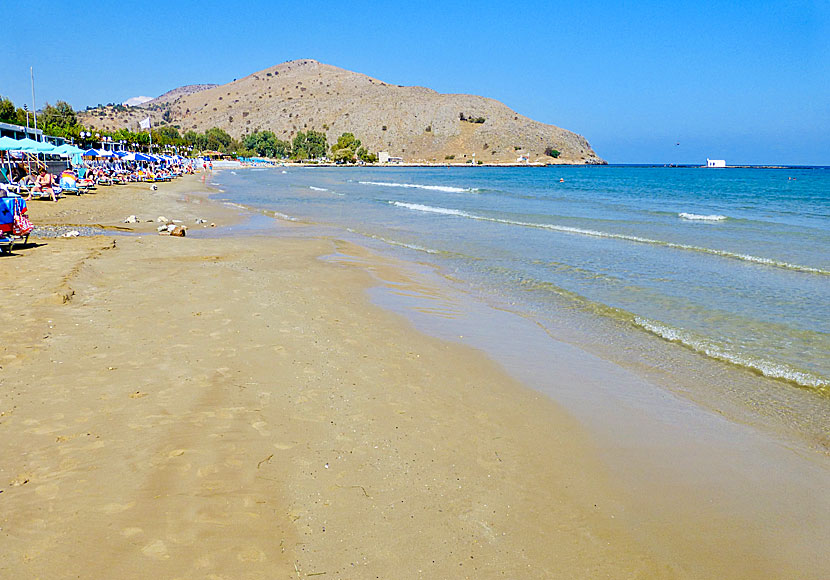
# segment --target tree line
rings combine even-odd
[[[244,149],[240,154],[277,158],[288,158],[299,161],[325,158],[329,149],[325,133],[312,130],[305,132],[299,132],[290,142],[279,139],[272,131],[256,131],[244,137],[242,143]],[[331,158],[334,162],[345,163],[355,163],[359,160],[365,162],[377,162],[377,156],[370,153],[352,133],[343,133],[331,148]]]
[[[300,132],[290,141],[283,141],[270,131],[257,131],[238,141],[221,128],[213,127],[202,133],[191,130],[181,134],[177,126],[166,125],[151,129],[153,147],[185,149],[195,152],[209,150],[246,157],[258,156],[302,161],[320,159],[327,156],[329,147],[325,133],[312,130]],[[54,105],[47,103],[37,116],[37,128],[43,130],[44,134],[70,140],[78,144],[101,142],[103,137],[109,137],[113,142],[125,142],[130,149],[149,151],[151,135],[149,131],[134,132],[126,128],[110,131],[85,127],[80,122],[74,109],[65,101],[59,101]],[[342,163],[377,162],[377,155],[370,153],[352,133],[343,133],[331,147],[331,160]],[[27,126],[27,111],[23,108],[16,107],[10,99],[0,96],[0,122]],[[30,110],[28,126],[34,127],[34,117]],[[92,133],[94,138],[85,136],[87,132]]]

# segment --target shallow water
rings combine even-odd
[[[377,261],[343,243],[326,259],[365,268],[379,282],[370,294],[376,303],[406,315],[420,330],[486,351],[515,377],[554,399],[587,427],[609,471],[625,492],[633,532],[691,562],[702,553],[734,577],[736,559],[752,568],[759,552],[769,556],[765,571],[743,577],[772,577],[771,569],[789,570],[776,576],[826,577],[826,564],[818,557],[828,524],[826,453],[830,450],[828,375],[828,212],[826,170],[694,170],[589,167],[538,169],[296,169],[218,174],[215,179],[227,201],[262,210],[236,233],[327,236],[350,241],[407,261],[406,275],[386,278]],[[782,208],[796,201],[706,200],[704,184],[728,190],[731,171],[741,182],[808,181],[815,177],[825,196],[806,196],[802,218]],[[711,345],[775,364],[764,374],[741,359],[729,363]],[[309,228],[273,227],[273,217],[312,224]],[[694,186],[704,192],[698,200],[681,191]],[[670,332],[687,333],[673,342]],[[578,181],[571,192],[559,188]],[[775,378],[781,367],[791,375]]]
[[[235,202],[266,208],[291,217],[341,227],[378,245],[429,256],[448,272],[544,319],[552,298],[566,298],[583,309],[628,321],[631,325],[713,357],[809,388],[824,390],[830,385],[830,188],[830,169],[729,169],[602,167],[558,167],[541,169],[445,168],[358,169],[316,168],[218,174],[215,178]]]

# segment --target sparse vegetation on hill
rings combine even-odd
[[[314,159],[326,154],[318,150],[314,157],[306,147],[294,148],[294,140],[302,134],[306,140],[309,132],[321,133],[330,143],[346,132],[358,136],[366,151],[387,151],[408,161],[432,161],[452,155],[459,159],[487,155],[488,162],[515,162],[514,144],[523,143],[522,152],[532,161],[575,163],[602,163],[584,138],[569,131],[523,117],[497,101],[473,95],[441,94],[426,88],[399,86],[314,61],[305,59],[287,62],[223,85],[179,95],[156,108],[127,107],[125,111],[117,111],[112,107],[83,113],[81,123],[104,129],[135,128],[139,120],[149,114],[156,126],[173,125],[184,131],[202,132],[218,126],[240,142],[250,135],[269,131],[280,141],[292,143],[292,157]],[[546,146],[560,152],[559,158],[544,154]]]

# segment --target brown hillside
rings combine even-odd
[[[353,132],[372,152],[387,151],[408,161],[443,162],[450,155],[458,162],[474,158],[486,162],[514,162],[521,153],[532,160],[566,163],[603,163],[583,137],[558,127],[537,122],[513,111],[500,102],[484,97],[460,94],[441,94],[426,88],[391,85],[370,77],[311,60],[294,60],[272,67],[227,84],[180,96],[171,103],[143,109],[123,111],[90,111],[82,114],[82,122],[97,128],[112,129],[125,126],[136,129],[138,118],[150,113],[156,126],[170,124],[178,126],[182,132],[193,130],[201,132],[215,126],[223,128],[238,139],[254,131],[271,130],[281,139],[290,140],[297,132],[312,129],[326,132],[330,144],[343,132]],[[560,159],[555,160],[544,154],[547,147],[561,151]],[[484,118],[483,124],[460,119],[468,119]]]
[[[144,108],[150,108],[154,105],[162,105],[173,102],[178,98],[187,95],[196,93],[219,86],[215,84],[198,84],[194,85],[186,85],[169,91],[160,96],[138,106]]]

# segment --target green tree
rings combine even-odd
[[[378,158],[376,154],[369,153],[366,147],[360,147],[357,151],[356,155],[359,160],[368,163],[373,163],[377,162]]]
[[[207,142],[207,148],[213,150],[229,152],[231,148],[232,138],[227,132],[218,127],[214,127],[205,131],[205,135]]]
[[[336,144],[332,148],[333,150],[340,149],[351,149],[355,151],[359,148],[361,144],[360,140],[356,139],[352,133],[347,132],[342,134],[337,140]]]
[[[328,147],[325,133],[310,130],[306,133],[300,132],[295,136],[292,146],[292,158],[300,160],[307,159],[316,159],[325,156]]]
[[[184,139],[186,143],[194,148],[194,150],[200,151],[203,150],[208,149],[208,141],[206,136],[191,130],[186,132],[184,136]]]
[[[337,140],[336,144],[332,146],[332,157],[335,162],[345,162],[354,163],[356,160],[356,153],[362,143],[351,133],[343,133]]]
[[[337,149],[333,147],[332,150],[332,160],[337,163],[348,162],[346,163],[351,163],[355,162],[355,155],[353,150],[346,148]]]
[[[247,135],[245,137],[242,144],[244,148],[253,152],[258,155],[266,157],[277,157],[282,158],[290,156],[291,144],[285,141],[278,139],[274,133],[270,131],[262,131]]]
[[[78,125],[76,113],[70,105],[64,101],[59,101],[53,106],[47,103],[38,118],[39,125],[46,131],[65,131]]]
[[[8,98],[4,97],[0,97],[0,122],[11,123],[15,124],[17,121],[17,115],[15,107],[12,101]]]

